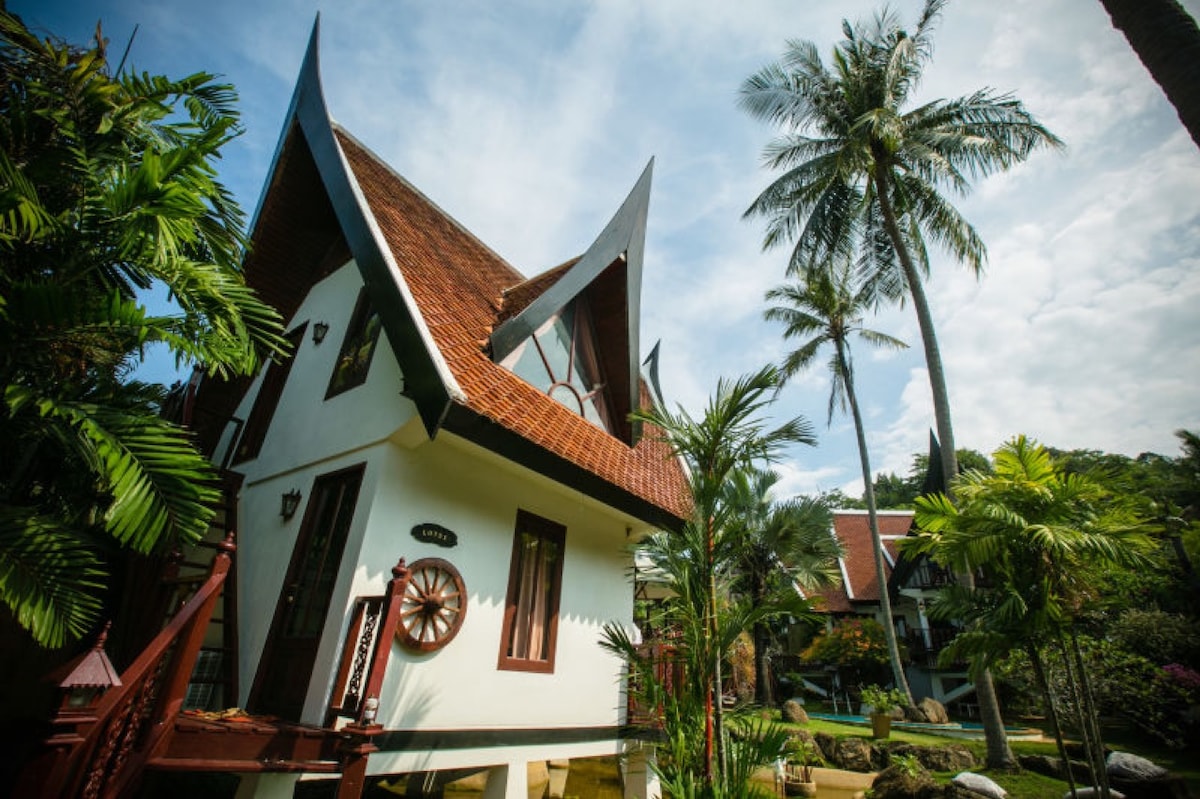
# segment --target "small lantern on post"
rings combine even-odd
[[[70,762],[81,746],[85,744],[88,731],[97,723],[100,702],[108,689],[121,686],[122,682],[103,649],[112,622],[108,622],[90,649],[47,675],[44,680],[55,684],[62,694],[58,710],[51,722],[52,734],[43,742],[42,749],[27,765],[18,778],[15,795],[48,797],[63,795],[67,792],[66,784],[70,777]]]
[[[104,649],[111,622],[107,622],[90,650],[65,664],[48,676],[47,680],[56,683],[62,694],[59,715],[70,714],[89,714],[96,706],[103,695],[108,689],[122,684],[115,668],[107,656]]]

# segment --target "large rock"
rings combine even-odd
[[[925,697],[917,705],[917,707],[925,717],[927,723],[938,724],[948,724],[950,721],[944,705],[931,697]]]
[[[1061,759],[1043,755],[1018,755],[1018,762],[1021,767],[1030,771],[1065,781],[1067,776]],[[1089,783],[1093,781],[1091,768],[1082,761],[1071,760],[1071,772],[1076,784]]]
[[[913,776],[899,767],[891,767],[878,774],[871,787],[871,796],[875,799],[981,799],[981,795],[969,791],[952,783],[939,785],[926,771]]]
[[[835,758],[838,741],[839,739],[830,733],[822,732],[818,732],[813,736],[821,752],[823,757],[826,761],[836,764]]]
[[[809,719],[807,713],[801,704],[795,700],[788,700],[782,705],[781,716],[783,721],[788,723],[801,724],[809,724]]]
[[[833,757],[829,758],[837,767],[848,771],[865,772],[874,770],[873,757],[874,753],[870,744],[860,738],[845,738],[837,741],[833,753]]]
[[[1126,752],[1113,751],[1106,760],[1106,770],[1109,776],[1133,781],[1160,780],[1168,775],[1168,770],[1145,758]]]
[[[975,756],[965,745],[953,743],[940,746],[923,746],[905,743],[895,743],[888,747],[889,757],[894,755],[915,756],[924,768],[936,772],[959,772],[969,770],[977,766]]]
[[[893,766],[882,771],[874,780],[871,787],[871,796],[875,799],[932,799],[937,793],[939,787],[927,772],[914,775],[903,769]]]
[[[1112,788],[1119,791],[1125,795],[1127,799],[1187,799],[1191,796],[1186,782],[1183,778],[1175,776],[1167,776],[1152,780],[1128,780],[1120,777],[1110,776],[1109,781]]]
[[[1005,799],[1007,793],[1003,788],[986,776],[968,771],[963,771],[955,776],[952,780],[953,783],[975,794],[992,799]]]

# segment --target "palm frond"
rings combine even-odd
[[[105,585],[106,575],[93,544],[77,530],[69,527],[62,520],[41,515],[35,508],[0,504],[0,602],[10,609],[19,624],[30,633],[40,646],[51,648],[61,647],[68,639],[80,637],[98,621],[102,606],[98,595]]]

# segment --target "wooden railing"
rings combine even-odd
[[[669,642],[656,641],[645,643],[638,647],[639,655],[652,671],[654,680],[667,693],[674,694],[683,689],[683,683],[686,678],[683,663],[674,644]],[[638,675],[630,675],[627,690],[627,724],[640,727],[657,727],[662,723],[663,707],[648,707],[643,700],[643,692],[637,683]]]
[[[940,654],[958,634],[958,630],[954,628],[909,628],[905,640],[908,658],[913,663],[928,668],[940,668],[939,663]],[[959,662],[947,666],[946,668],[957,670],[966,664]]]
[[[383,596],[358,597],[342,649],[342,655],[325,717],[325,726],[333,727],[338,718],[348,718],[357,724],[368,724],[374,721],[373,712],[376,708],[394,636],[400,619],[400,606],[410,578],[410,571],[402,558],[392,570],[392,577]],[[369,700],[374,700],[374,707],[369,705]]]
[[[23,773],[15,795],[39,799],[77,798],[84,799],[113,799],[134,788],[147,762],[167,747],[215,604],[229,570],[234,546],[232,533],[228,535],[214,558],[207,580],[133,663],[120,676],[121,685],[110,688],[93,707],[61,710],[52,723],[57,732],[45,742],[44,751]]]

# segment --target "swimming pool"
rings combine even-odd
[[[982,724],[966,722],[954,722],[947,724],[936,724],[893,720],[892,728],[947,737],[981,741],[984,737]],[[822,713],[808,713],[809,718],[817,719],[867,727],[871,726],[870,718],[863,716]],[[1005,726],[1007,737],[1013,740],[1035,740],[1041,738],[1042,731],[1034,728]]]

